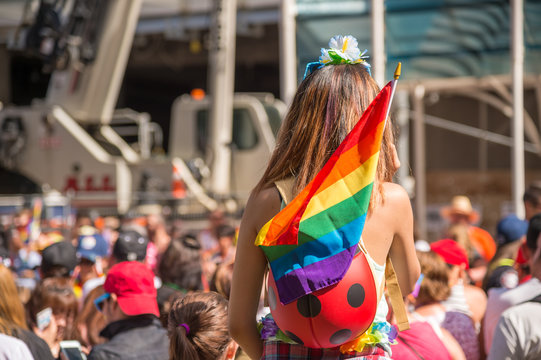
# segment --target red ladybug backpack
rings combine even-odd
[[[383,285],[377,288],[371,267],[366,257],[367,251],[359,244],[359,249],[354,257],[350,267],[341,281],[336,284],[314,292],[285,305],[280,300],[271,269],[267,281],[267,301],[274,320],[278,327],[292,340],[298,343],[311,348],[332,348],[354,340],[365,332],[373,322],[379,301],[383,295]],[[409,326],[401,294],[391,261],[388,256],[385,271],[386,285],[390,294],[392,306],[396,316],[399,330],[406,330]],[[292,198],[293,179],[287,179],[274,183],[280,193],[283,203],[287,204]]]

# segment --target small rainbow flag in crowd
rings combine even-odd
[[[380,92],[365,111],[359,121],[343,141],[313,180],[285,207],[262,227],[254,243],[262,248],[270,264],[281,302],[287,304],[305,295],[339,282],[348,270],[356,251],[365,222],[375,176],[383,132],[397,77],[395,74],[395,79],[387,84]]]

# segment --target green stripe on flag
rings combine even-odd
[[[300,222],[298,245],[287,245],[261,246],[264,252],[270,262],[286,254],[301,245],[319,238],[345,225],[358,218],[367,212],[369,202],[373,186],[372,182],[357,193],[341,202],[307,219]]]

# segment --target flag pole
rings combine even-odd
[[[391,89],[391,95],[390,97],[388,106],[385,117],[385,121],[384,130],[387,123],[388,116],[391,108],[398,80],[401,74],[401,62],[398,62],[397,66],[394,73],[394,79],[392,80]]]

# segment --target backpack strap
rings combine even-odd
[[[276,186],[281,196],[282,202],[283,204],[287,205],[293,198],[293,193],[294,179],[293,177],[281,180],[275,182],[275,186]]]
[[[408,318],[406,313],[405,306],[402,295],[393,265],[389,255],[388,255],[386,260],[385,277],[386,284],[388,291],[389,296],[391,303],[396,319],[397,324],[399,331],[407,330],[410,328]]]
[[[274,183],[276,187],[279,192],[281,203],[281,210],[292,200],[293,196],[292,192],[294,183],[294,177],[289,178],[277,181]],[[268,290],[266,285],[264,285],[264,306],[269,306],[268,299]],[[270,264],[267,264],[264,275],[264,280],[263,284],[268,284],[268,280]]]

